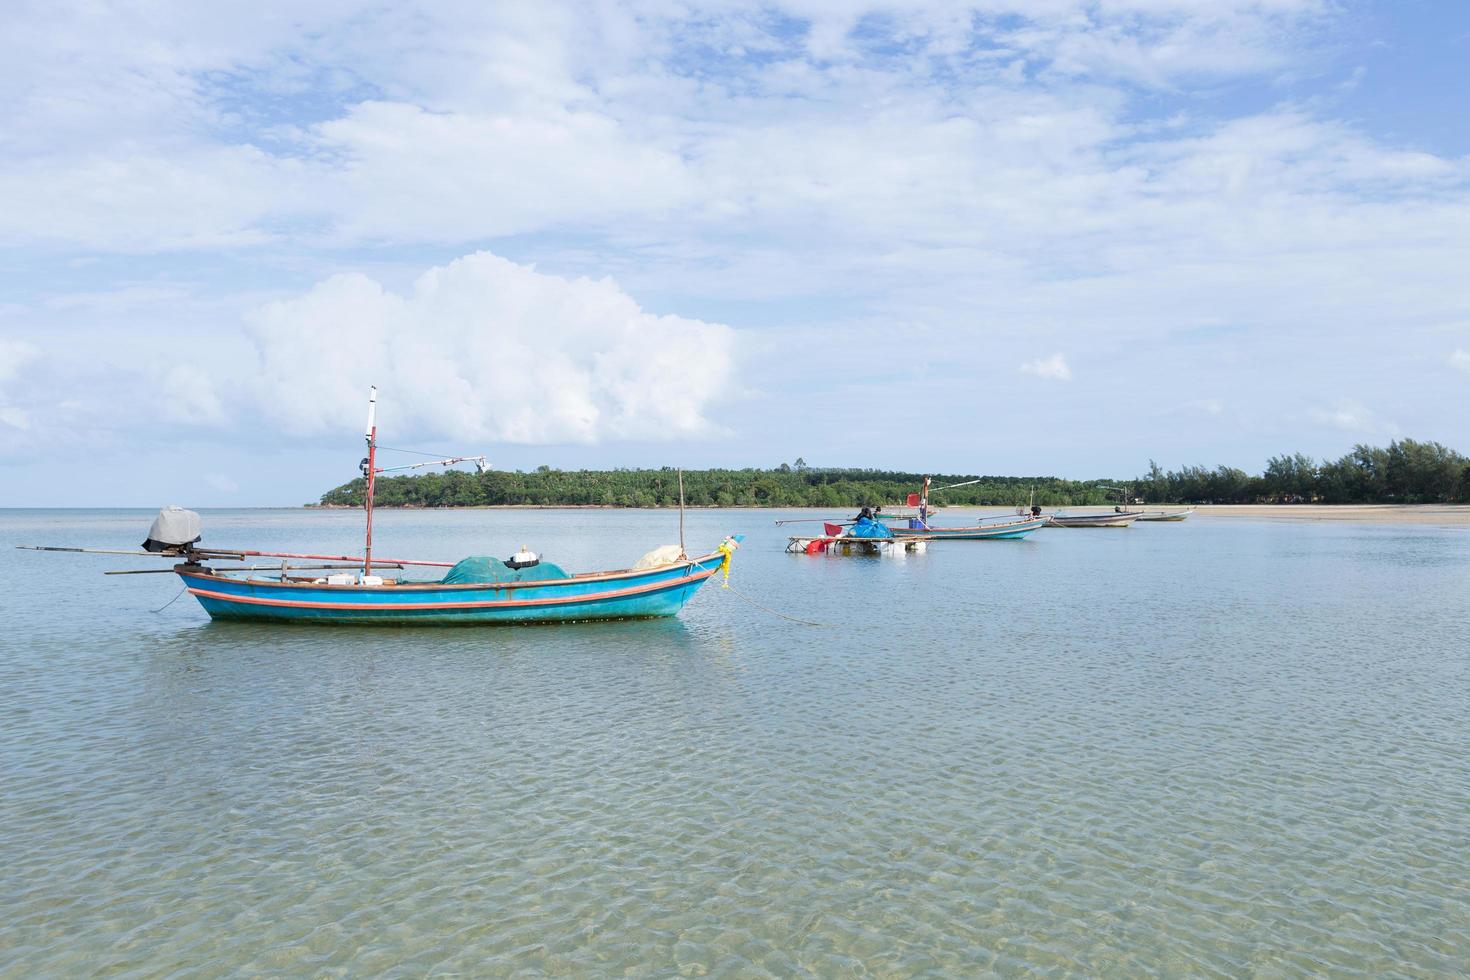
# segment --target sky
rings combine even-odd
[[[19,0],[0,28],[0,506],[300,505],[356,475],[368,385],[380,386],[380,442],[391,447],[487,456],[495,468],[808,464],[961,473],[1125,478],[1160,465],[1229,464],[1255,472],[1282,451],[1336,458],[1355,443],[1430,438],[1470,452],[1470,3],[1451,0],[897,0],[432,3]]]

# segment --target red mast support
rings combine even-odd
[[[373,504],[377,469],[375,464],[376,442],[376,386],[371,386],[366,435],[368,449],[368,456],[366,462],[366,494],[365,501],[366,523],[365,545],[363,563],[363,575],[371,574]]]

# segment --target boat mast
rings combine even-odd
[[[680,560],[687,560],[688,556],[685,550],[684,524],[685,518],[685,496],[682,466],[678,470],[679,510],[679,534]]]
[[[371,386],[366,433],[368,456],[365,462],[366,489],[365,504],[366,523],[363,574],[368,575],[371,571],[373,511],[376,469],[375,463],[376,445],[376,386]]]

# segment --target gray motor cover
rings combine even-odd
[[[147,538],[143,544],[144,549],[153,552],[158,552],[177,549],[201,540],[202,523],[199,514],[175,505],[171,505],[161,510],[153,522]]]

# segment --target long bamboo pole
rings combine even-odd
[[[264,557],[351,562],[360,564],[366,562],[366,556],[360,556],[273,552],[241,549],[237,550],[223,549],[196,550],[191,553],[197,557],[207,559],[221,559],[227,556],[252,557]],[[455,562],[447,562],[390,558],[380,558],[379,563],[386,565],[409,565],[450,568]]]
[[[787,519],[774,521],[775,526],[783,526],[788,524],[803,523],[820,523],[846,526],[856,523],[850,520],[808,519]]]
[[[331,565],[306,565],[288,566],[283,569],[281,566],[246,566],[224,567],[215,570],[221,572],[264,571],[283,571],[328,570],[359,567],[357,564],[335,564]],[[104,571],[104,575],[163,574],[174,574],[174,568],[164,569],[120,570]],[[380,569],[400,567],[380,561],[376,564]]]
[[[157,558],[198,560],[238,560],[248,557],[261,557],[350,562],[360,566],[365,560],[363,556],[273,552],[256,550],[219,548],[209,549],[192,549],[187,552],[162,553],[137,550],[120,550],[72,547],[17,545],[17,549],[55,552],[120,555]],[[388,558],[379,558],[379,565],[409,565],[450,568],[456,563],[450,562]]]

